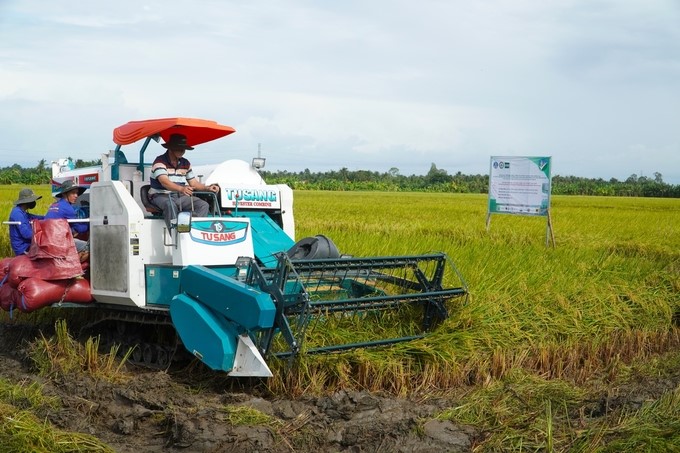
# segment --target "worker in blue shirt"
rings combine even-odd
[[[71,180],[63,182],[55,196],[58,200],[49,207],[44,219],[74,219],[78,218],[77,212],[73,206],[78,198],[85,190],[85,188],[77,185]],[[85,222],[78,222],[74,223],[70,223],[77,251],[80,253],[89,252],[89,242],[77,237],[79,235],[84,236],[89,230],[89,224]]]
[[[27,210],[35,208],[37,200],[43,197],[36,195],[30,188],[25,188],[20,190],[18,198],[14,203],[15,207],[11,210],[9,219],[10,223],[9,232],[11,246],[16,256],[27,253],[32,241],[33,231],[31,221],[35,219],[43,219],[43,216],[30,213]]]

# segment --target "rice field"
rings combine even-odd
[[[456,307],[445,324],[425,340],[380,351],[361,351],[333,361],[338,367],[331,380],[339,386],[356,385],[405,393],[418,389],[440,390],[467,383],[479,383],[502,377],[510,368],[526,368],[553,378],[568,378],[583,382],[611,364],[611,359],[626,360],[678,346],[678,314],[680,302],[680,199],[659,199],[588,197],[552,197],[552,218],[555,246],[546,246],[547,219],[494,214],[488,232],[485,225],[487,196],[471,194],[373,193],[348,192],[297,192],[295,202],[297,237],[322,233],[333,239],[341,252],[365,257],[443,251],[451,257],[469,285],[470,297],[466,306]],[[295,378],[317,383],[317,366],[311,363],[308,376]],[[307,382],[287,382],[281,385],[308,388]],[[327,365],[319,358],[318,372],[325,375]]]
[[[464,277],[470,292],[468,303],[452,305],[449,318],[425,339],[384,348],[354,350],[340,354],[304,356],[291,369],[286,361],[272,362],[275,376],[265,383],[269,391],[278,395],[324,394],[340,389],[364,389],[402,395],[461,394],[461,405],[442,413],[439,417],[486,428],[490,433],[481,450],[552,451],[667,451],[680,448],[680,391],[677,387],[636,412],[619,413],[615,422],[601,425],[583,421],[585,429],[569,431],[576,409],[594,393],[600,394],[633,377],[660,377],[677,372],[680,360],[680,199],[663,199],[553,196],[551,209],[555,246],[547,245],[546,219],[495,214],[486,230],[486,195],[470,194],[387,193],[295,191],[296,238],[324,234],[333,240],[341,252],[357,256],[385,256],[446,252]],[[20,186],[0,186],[0,217],[7,218]],[[43,213],[51,202],[48,186],[32,187],[43,196],[34,212]],[[0,232],[0,251],[4,257],[11,254],[5,226]],[[605,447],[613,438],[612,450]]]
[[[567,377],[583,381],[607,364],[608,357],[630,358],[670,347],[678,342],[678,314],[680,303],[680,199],[668,199],[556,196],[552,199],[552,218],[555,246],[548,245],[546,218],[494,215],[486,231],[486,196],[477,194],[453,194],[297,191],[294,205],[297,239],[322,233],[333,240],[341,252],[357,256],[385,256],[446,252],[467,282],[470,294],[466,305],[455,304],[449,319],[426,340],[385,350],[352,352],[331,360],[336,364],[347,360],[333,379],[320,379],[320,387],[354,385],[376,389],[387,387],[400,394],[414,391],[413,373],[418,375],[416,388],[445,388],[465,382],[478,382],[502,376],[506,370],[522,365],[553,377]],[[7,218],[21,186],[0,186],[0,217]],[[43,214],[52,201],[48,186],[32,187],[42,197],[33,211]],[[324,358],[310,358],[308,372],[326,374]],[[0,231],[0,254],[11,256],[6,225]],[[374,359],[377,367],[395,370],[385,374],[383,382],[370,371]],[[318,376],[300,374],[294,387],[307,388],[306,379],[317,382]],[[424,371],[431,372],[431,382],[425,379]],[[278,383],[289,390],[291,383]]]
[[[551,209],[555,246],[547,246],[546,218],[495,215],[486,231],[486,195],[333,192],[297,192],[295,206],[298,237],[322,233],[333,239],[341,252],[357,255],[394,255],[443,251],[451,257],[469,285],[470,297],[466,305],[453,307],[450,318],[426,339],[382,349],[358,350],[341,355],[310,357],[301,362],[297,372],[277,374],[270,384],[273,391],[299,394],[327,392],[343,388],[360,388],[428,398],[440,393],[455,395],[461,403],[441,413],[439,418],[475,427],[485,434],[472,451],[572,451],[577,452],[680,451],[680,384],[680,199],[664,199],[554,196]],[[609,408],[610,399],[622,402]]]

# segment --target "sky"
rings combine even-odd
[[[113,148],[112,130],[128,121],[172,117],[204,118],[234,127],[237,133],[197,147],[186,155],[197,166],[237,158],[249,160],[260,152],[269,171],[389,170],[395,168],[403,175],[426,174],[433,164],[451,174],[488,174],[491,156],[552,156],[552,175],[626,180],[631,174],[653,178],[659,172],[666,183],[680,184],[680,0],[422,0],[417,2],[401,0],[249,0],[119,0],[112,2],[72,0],[0,0],[0,167],[17,163],[26,167],[67,157],[92,161]]]

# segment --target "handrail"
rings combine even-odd
[[[69,223],[90,223],[90,219],[89,218],[85,218],[83,219],[63,219],[65,220]],[[22,222],[16,221],[4,221],[1,223],[8,225],[21,225]],[[50,219],[37,219],[40,220],[52,220]],[[29,223],[33,223],[32,219]],[[55,220],[59,220],[57,219],[52,219]]]

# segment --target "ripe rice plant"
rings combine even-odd
[[[470,290],[469,303],[452,305],[450,318],[426,339],[371,351],[354,351],[333,355],[334,370],[326,370],[327,360],[320,357],[304,357],[301,374],[281,373],[284,377],[274,377],[270,386],[296,393],[314,383],[325,382],[331,388],[342,385],[379,389],[388,387],[401,394],[425,388],[445,389],[457,384],[481,382],[500,377],[513,368],[524,367],[557,378],[570,378],[581,382],[606,368],[615,374],[614,360],[628,362],[633,358],[661,352],[677,345],[680,278],[680,200],[600,197],[553,197],[552,214],[556,247],[546,247],[546,218],[494,215],[489,231],[485,228],[486,196],[477,194],[454,194],[296,191],[297,238],[323,234],[331,238],[342,252],[356,256],[408,255],[442,251],[450,256],[464,277]],[[0,191],[0,216],[7,218],[21,186],[1,186]],[[330,333],[349,340],[376,326],[358,319],[356,324]],[[34,211],[42,214],[52,201],[48,186],[32,187],[42,197]],[[6,227],[0,230],[0,249],[4,256],[11,256]]]
[[[328,373],[328,359],[306,356],[302,375],[286,374],[279,387],[295,393],[325,375],[330,388],[347,385],[378,390],[391,388],[400,394],[424,388],[444,390],[459,384],[488,382],[519,366],[556,378],[568,378],[582,382],[605,370],[616,374],[615,362],[651,355],[679,345],[678,320],[680,296],[680,200],[594,197],[553,197],[552,214],[556,247],[546,247],[546,218],[494,215],[488,232],[485,227],[486,199],[484,195],[402,193],[324,192],[296,192],[296,220],[298,237],[323,233],[334,240],[340,251],[357,256],[401,255],[443,251],[453,259],[469,285],[470,299],[467,305],[454,308],[449,319],[427,339],[377,350],[348,352],[333,358],[332,364],[347,373]],[[366,364],[367,354],[375,361]]]
[[[448,254],[464,277],[470,292],[467,304],[452,304],[449,318],[424,339],[383,347],[323,355],[300,355],[295,362],[271,361],[274,376],[264,383],[273,394],[303,395],[331,393],[341,389],[366,389],[400,395],[456,394],[461,405],[442,412],[440,418],[473,424],[489,435],[478,450],[519,449],[563,451],[674,451],[680,448],[677,387],[642,405],[638,411],[618,409],[611,418],[596,418],[590,401],[625,382],[677,373],[680,317],[680,199],[666,199],[554,196],[551,204],[556,247],[546,247],[546,219],[496,215],[486,231],[486,195],[472,194],[383,193],[296,191],[295,213],[298,238],[323,234],[332,239],[341,252],[359,257],[422,254],[441,251]],[[350,342],[381,329],[408,329],[396,315],[386,325],[374,324],[368,316],[349,319],[342,326],[321,320],[309,332],[315,341]],[[7,218],[20,187],[0,187],[0,216]],[[43,197],[34,212],[43,213],[51,201],[48,186],[33,187]],[[5,257],[11,254],[5,227],[0,234],[0,249]]]
[[[65,432],[56,428],[46,420],[48,414],[60,404],[57,398],[45,395],[41,386],[35,383],[29,384],[22,382],[16,383],[0,378],[0,452],[112,452],[112,449],[92,436],[87,434]]]
[[[124,382],[128,377],[123,370],[124,365],[132,353],[132,350],[128,350],[123,354],[119,354],[120,345],[113,345],[108,353],[99,353],[100,338],[89,337],[83,346],[72,338],[68,331],[66,320],[60,319],[55,322],[55,333],[53,337],[47,338],[43,335],[38,339],[29,344],[29,356],[36,366],[41,375],[54,376],[62,376],[70,373],[85,372],[96,378],[114,382]]]

